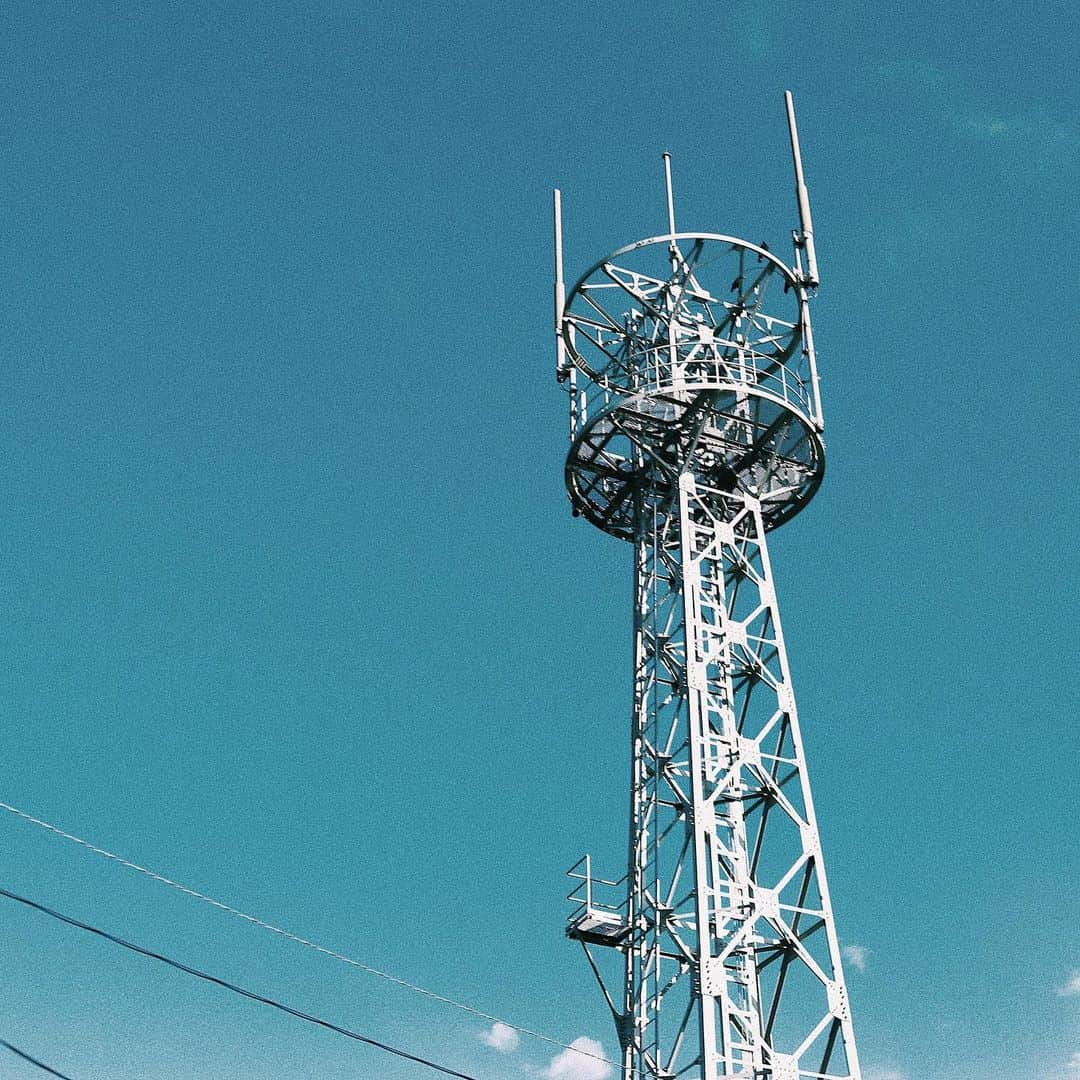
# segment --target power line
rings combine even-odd
[[[248,999],[264,1004],[292,1016],[342,1035],[348,1038],[432,1069],[445,1075],[463,1080],[478,1080],[476,1078],[443,1065],[343,1027],[309,1013],[304,1012],[131,942],[91,925],[0,887],[0,895],[75,928],[85,931],[142,956],[156,960],[182,972],[223,988]],[[43,1068],[48,1068],[17,1050],[15,1052]]]
[[[47,1074],[60,1078],[60,1080],[70,1080],[72,1079],[54,1069],[8,1042],[0,1038],[0,1046],[10,1051],[23,1060],[35,1066]]]
[[[522,1034],[560,1048],[612,1065],[620,1065],[617,1061],[598,1054],[591,1053],[547,1035],[511,1022],[407,981],[277,926],[131,861],[14,806],[0,801],[0,809],[78,845],[93,853],[231,915],[295,943],[369,974],[448,1006],[488,1021],[502,1024]]]

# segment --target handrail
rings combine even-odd
[[[580,912],[617,914],[624,910],[627,902],[625,892],[621,896],[618,903],[611,903],[595,899],[594,886],[601,886],[605,888],[626,890],[627,875],[616,881],[596,877],[592,875],[591,855],[587,853],[566,872],[568,877],[577,882],[566,898],[570,902],[578,905],[572,918],[576,917]],[[579,869],[584,865],[584,870]]]
[[[621,402],[640,394],[663,393],[689,386],[698,389],[705,387],[740,389],[754,388],[806,417],[812,423],[817,423],[810,377],[768,355],[743,348],[735,355],[728,357],[686,360],[681,358],[674,366],[664,350],[653,350],[655,361],[646,372],[639,368],[641,377],[622,387],[583,381],[570,388],[572,403],[571,442],[590,420]]]

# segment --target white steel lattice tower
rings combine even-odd
[[[560,196],[555,193],[557,371],[569,392],[571,440],[565,476],[574,511],[634,547],[636,584],[629,861],[625,879],[595,878],[588,855],[574,867],[568,935],[582,943],[616,1021],[625,1080],[740,1077],[750,1080],[860,1080],[859,1066],[765,534],[795,515],[814,495],[823,475],[823,429],[808,300],[819,279],[791,96],[786,95],[800,221],[790,267],[766,248],[730,236],[676,232],[667,154],[668,233],[624,247],[591,268],[567,294],[563,282]]]

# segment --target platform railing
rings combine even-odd
[[[570,394],[570,437],[572,442],[593,418],[636,394],[677,392],[684,387],[748,388],[770,396],[816,424],[820,423],[819,409],[814,398],[811,373],[792,364],[792,357],[782,363],[776,356],[740,347],[729,356],[708,357],[676,355],[674,363],[667,347],[656,347],[636,358],[624,382],[616,387],[596,383],[579,372],[565,384]]]
[[[590,921],[615,927],[625,927],[627,917],[627,877],[612,881],[594,876],[592,871],[591,856],[587,853],[567,871],[567,876],[575,883],[566,899],[575,906],[568,918],[568,925],[571,929],[584,925]]]

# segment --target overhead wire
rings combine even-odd
[[[35,1066],[42,1071],[61,1080],[71,1080],[73,1079],[51,1067],[5,1040],[0,1038],[0,1046],[8,1050],[26,1062]]]
[[[0,809],[77,845],[95,854],[228,914],[290,941],[378,978],[484,1020],[504,1025],[523,1035],[610,1065],[620,1065],[617,1061],[600,1054],[595,1054],[537,1031],[530,1029],[415,984],[268,922],[125,858],[1,800]]]
[[[156,960],[186,974],[223,988],[243,997],[266,1005],[294,1017],[396,1056],[427,1067],[444,1075],[464,1080],[477,1080],[477,1078],[403,1049],[359,1033],[288,1005],[129,941],[30,899],[0,887],[0,896],[25,906],[70,926],[87,932],[142,956]],[[54,1071],[5,1043],[10,1049],[50,1072]]]

